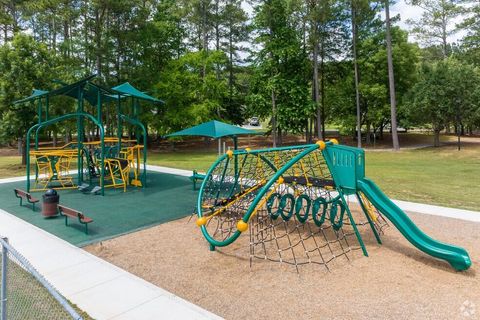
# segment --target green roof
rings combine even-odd
[[[189,128],[167,135],[167,137],[182,136],[204,136],[214,138],[219,138],[227,136],[250,135],[259,134],[258,132],[246,129],[218,121],[212,120],[213,121],[206,122],[193,127]]]
[[[164,101],[157,99],[146,94],[140,91],[134,87],[128,82],[126,82],[122,84],[112,88],[114,91],[119,92],[124,95],[130,96],[144,100],[145,100],[158,103],[164,103]]]
[[[34,90],[32,95],[26,98],[14,102],[14,104],[32,101],[44,97],[50,97],[62,95],[78,99],[80,91],[83,91],[83,98],[89,102],[93,106],[97,106],[98,95],[100,92],[100,97],[103,102],[115,101],[120,98],[133,97],[157,103],[164,103],[163,101],[150,96],[140,91],[127,82],[115,87],[111,89],[96,84],[91,81],[97,75],[92,75],[70,84],[64,84],[60,87],[51,91]],[[61,83],[59,80],[55,81]]]
[[[29,100],[34,100],[41,97],[46,95],[47,93],[48,95],[48,91],[41,90],[35,89],[34,88],[32,95],[29,96],[29,97],[19,100],[15,101],[14,104],[16,104],[31,101]]]

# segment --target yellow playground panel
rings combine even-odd
[[[100,160],[98,156],[101,152],[100,147],[101,141],[83,142],[84,147],[79,154],[76,148],[77,142],[71,142],[59,148],[48,147],[29,152],[35,159],[36,171],[35,186],[31,191],[42,191],[52,187],[56,189],[69,189],[78,188],[74,181],[73,170],[77,168],[76,163],[79,157],[83,157],[83,161],[87,164],[85,174],[89,177],[91,182],[93,177],[98,177],[100,172],[101,166]],[[105,137],[104,143],[107,154],[104,160],[105,177],[104,187],[123,188],[124,192],[129,184],[138,187],[143,187],[140,178],[141,159],[143,159],[143,145],[136,144],[137,140],[121,140],[122,145],[118,153],[119,140],[115,137]]]
[[[72,169],[72,162],[78,158],[78,151],[71,149],[58,149],[48,148],[50,149],[30,151],[30,154],[35,157],[36,171],[35,186],[31,191],[42,191],[52,187],[53,182],[58,184],[54,188],[61,189],[66,189],[77,188],[73,181],[73,178],[70,172]]]

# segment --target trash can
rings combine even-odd
[[[48,189],[42,197],[43,198],[42,213],[44,217],[49,217],[56,216],[58,213],[58,208],[57,206],[59,202],[59,196],[55,190],[53,189]]]

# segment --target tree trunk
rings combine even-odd
[[[439,147],[440,145],[440,131],[442,131],[438,128],[435,128],[434,131],[434,147]]]
[[[219,19],[220,21],[219,14],[219,0],[216,0],[215,3],[215,37],[216,49],[217,51],[220,50],[220,24]]]
[[[276,99],[274,90],[272,89],[271,95],[272,101],[272,133],[273,147],[276,147],[277,145],[277,132],[276,113]]]
[[[18,155],[22,155],[23,151],[23,139],[22,137],[18,137],[17,142],[17,147]]]
[[[53,143],[53,147],[57,147],[57,132],[54,128],[53,133],[53,141],[52,139]]]
[[[400,148],[397,129],[397,122],[396,99],[394,73],[393,64],[392,49],[391,32],[390,28],[391,20],[390,22],[389,1],[391,0],[385,0],[386,27],[386,35],[387,55],[388,73],[389,83],[391,114],[392,141],[394,151],[395,150],[399,150]]]
[[[356,11],[354,3],[355,0],[351,0],[351,9],[352,31],[352,44],[353,56],[354,72],[355,94],[356,107],[357,125],[357,147],[361,148],[362,144],[361,133],[361,115],[360,104],[359,81],[359,75],[357,59],[357,32],[356,15]]]
[[[317,136],[319,140],[324,140],[322,133],[322,114],[319,102],[319,91],[318,58],[319,51],[318,46],[318,34],[317,29],[318,28],[314,27],[313,52],[313,79],[312,84],[313,94],[313,98],[316,108],[316,116],[317,124],[316,122]]]
[[[320,105],[321,113],[321,120],[322,136],[324,140],[326,135],[325,130],[325,94],[325,67],[325,49],[323,41],[322,44],[321,48],[320,75],[320,89],[321,107]]]
[[[21,154],[21,165],[26,165],[26,145],[24,139],[23,141],[23,137],[18,137],[18,152],[20,156]]]
[[[366,142],[367,144],[371,144],[371,127],[370,122],[367,121],[366,124]]]

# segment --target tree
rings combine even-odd
[[[282,130],[298,133],[303,131],[308,120],[315,111],[315,109],[308,96],[308,84],[306,74],[307,58],[301,44],[301,38],[294,22],[294,12],[289,3],[281,0],[269,0],[256,7],[256,15],[253,23],[259,32],[255,42],[262,48],[256,53],[254,62],[255,72],[252,81],[252,89],[248,100],[250,112],[265,117],[271,116],[272,134],[274,147],[281,141]]]
[[[479,71],[472,66],[468,65],[462,64],[457,60],[451,58],[446,60],[437,62],[432,64],[424,64],[421,69],[418,82],[412,89],[409,95],[408,109],[410,118],[414,123],[419,124],[430,123],[434,132],[434,146],[438,147],[440,144],[439,136],[442,129],[449,123],[456,123],[459,125],[474,119],[478,113],[480,105],[478,98],[480,79]]]
[[[346,3],[337,1],[330,0],[324,1],[311,0],[307,2],[307,18],[309,29],[308,37],[309,41],[309,48],[312,61],[312,69],[311,73],[312,81],[312,99],[316,107],[316,134],[319,139],[325,138],[325,123],[327,119],[326,93],[327,81],[327,64],[336,60],[343,55],[349,50],[349,30],[346,22],[348,19]]]
[[[52,52],[47,49],[45,45],[37,42],[30,36],[19,34],[14,37],[12,41],[3,45],[0,49],[0,91],[3,93],[0,96],[0,113],[2,120],[2,124],[0,127],[0,140],[5,143],[17,139],[21,148],[22,160],[22,164],[25,164],[25,157],[24,138],[27,131],[35,122],[35,117],[34,106],[27,104],[13,105],[12,103],[20,97],[25,97],[31,94],[33,88],[49,88],[51,80],[55,78],[54,68],[55,62]]]
[[[361,117],[360,94],[359,88],[360,84],[360,79],[358,67],[357,45],[358,39],[358,33],[357,10],[357,5],[356,0],[351,0],[351,6],[352,44],[352,55],[354,71],[355,100],[356,110],[357,123],[356,127],[357,141],[357,147],[361,148],[362,144],[361,131]]]
[[[458,32],[458,28],[454,25],[454,20],[465,11],[463,9],[459,4],[461,0],[412,0],[408,3],[424,10],[419,21],[410,20],[406,21],[413,27],[412,32],[421,43],[427,46],[430,46],[440,44],[442,49],[443,58],[447,58],[450,54],[448,38]]]
[[[217,77],[217,70],[221,70],[224,74],[227,68],[228,62],[227,56],[223,52],[217,51],[211,51],[207,54],[204,50],[185,54],[180,59],[171,61],[166,67],[165,72],[160,81],[156,86],[156,90],[157,95],[164,97],[166,104],[156,116],[153,123],[160,134],[163,134],[178,130],[187,126],[197,124],[214,118],[218,119],[223,111],[223,104],[228,94],[226,77]]]
[[[388,67],[389,89],[390,96],[391,116],[392,142],[394,150],[399,150],[400,148],[398,137],[397,128],[397,114],[395,89],[394,70],[393,64],[392,51],[391,26],[389,4],[389,0],[385,0],[386,30],[386,39],[387,59]]]
[[[477,66],[480,66],[480,3],[476,1],[468,1],[469,5],[467,11],[467,18],[460,24],[460,28],[466,29],[466,34],[462,41],[462,54],[463,58],[469,63],[471,63]]]

